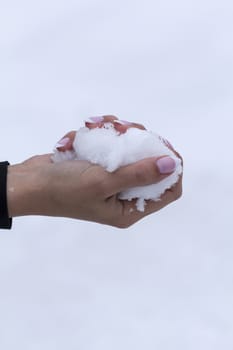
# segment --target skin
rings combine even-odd
[[[55,164],[51,162],[51,153],[32,157],[20,164],[9,166],[7,188],[9,217],[29,215],[39,215],[59,217],[65,217],[91,221],[120,228],[126,228],[132,225],[144,217],[161,209],[180,198],[182,193],[182,175],[177,184],[163,194],[160,201],[148,201],[144,212],[138,212],[135,208],[135,201],[124,201],[117,198],[118,193],[130,187],[142,186],[157,183],[171,174],[161,175],[156,164],[157,158],[148,158],[127,166],[123,167],[112,173],[107,172],[101,167],[85,161],[67,161]],[[102,123],[93,123],[87,122],[85,126],[92,128],[103,127],[103,123],[109,121],[114,122],[114,127],[121,133],[125,133],[130,128],[135,127],[141,129],[145,129],[143,125],[134,123],[120,124],[116,116],[105,116]],[[58,147],[59,151],[72,150],[76,131],[71,131],[63,137],[69,137],[69,142],[63,147]]]

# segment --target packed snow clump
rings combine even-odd
[[[74,151],[59,152],[56,148],[52,157],[53,162],[60,162],[66,160],[86,160],[92,163],[97,164],[103,167],[109,172],[113,172],[120,167],[130,164],[145,158],[152,157],[169,156],[175,160],[177,165],[176,170],[170,175],[156,184],[131,188],[119,193],[119,199],[126,200],[138,199],[136,205],[138,211],[144,211],[146,200],[151,200],[158,201],[163,193],[177,182],[182,171],[181,161],[167,145],[163,141],[161,137],[155,133],[146,130],[142,130],[135,128],[129,128],[126,133],[122,134],[115,130],[112,123],[105,123],[104,128],[98,128],[90,129],[86,127],[82,127],[77,131],[73,146]]]

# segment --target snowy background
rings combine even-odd
[[[182,199],[156,214],[146,218],[131,228],[123,230],[75,220],[34,217],[15,219],[13,231],[0,233],[0,349],[5,350],[64,350],[129,350],[194,350],[233,349],[233,190],[232,186],[233,166],[232,152],[233,112],[233,4],[231,0],[147,0],[143,1],[131,0],[48,0],[32,1],[0,0],[0,98],[1,140],[0,159],[16,163],[32,155],[50,152],[55,144],[67,131],[78,128],[86,117],[94,115],[114,114],[123,119],[137,121],[168,138],[183,155],[185,162],[184,195]]]

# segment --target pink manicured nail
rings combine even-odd
[[[174,159],[168,156],[164,157],[163,157],[157,160],[156,163],[160,173],[163,174],[167,174],[171,173],[176,169],[177,165]]]
[[[55,145],[55,148],[58,148],[66,146],[70,140],[68,137],[66,137],[62,139]]]
[[[117,123],[123,125],[130,125],[131,123],[132,122],[121,120],[114,120],[114,123]]]
[[[96,123],[102,122],[104,118],[100,116],[101,117],[96,116],[94,117],[92,117],[88,118],[87,122]]]

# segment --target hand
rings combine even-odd
[[[148,158],[127,166],[123,167],[112,173],[107,172],[101,167],[90,163],[86,161],[67,161],[55,164],[51,162],[51,154],[35,156],[20,164],[9,167],[8,176],[8,202],[9,214],[11,217],[24,215],[40,215],[66,217],[96,222],[121,228],[127,228],[144,217],[161,209],[181,197],[182,189],[182,177],[172,189],[166,191],[159,202],[148,201],[143,213],[137,211],[135,207],[135,201],[122,201],[117,198],[117,194],[130,187],[142,186],[157,183],[170,174],[161,174],[157,163],[158,159],[154,158]],[[118,122],[116,117],[110,116],[105,116],[103,122],[115,120],[115,128],[120,132],[126,132],[129,127],[136,127],[145,129],[142,125],[128,122],[123,124]],[[75,130],[65,135],[66,142],[60,143],[57,146],[60,151],[72,150],[73,141],[75,136]],[[85,124],[88,128],[101,127],[102,122],[96,119]]]

